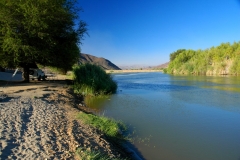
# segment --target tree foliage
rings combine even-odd
[[[185,49],[180,49],[170,54],[170,61],[173,61],[180,53],[185,51]]]
[[[35,62],[45,66],[54,66],[66,70],[70,69],[77,60],[79,56],[80,51],[78,47],[83,37],[84,33],[86,33],[86,23],[80,20],[79,13],[80,9],[77,8],[75,4],[75,0],[0,0],[0,65],[7,66],[21,66],[27,68],[27,64]]]
[[[177,51],[170,54],[170,63],[168,67],[165,71],[168,73],[173,74],[236,74],[234,75],[240,74],[240,64],[239,66],[240,58],[240,42],[234,42],[233,44],[227,43],[223,43],[220,45],[216,47],[211,47],[210,49],[202,50],[186,50],[182,49]]]

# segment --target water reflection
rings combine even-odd
[[[240,86],[239,81],[240,83],[240,77],[234,76],[170,76],[171,80],[171,82],[176,83],[182,85],[187,85],[196,86],[204,88],[216,89],[228,91],[240,92]]]
[[[104,96],[98,97],[86,96],[84,99],[85,104],[90,108],[94,110],[96,114],[101,113],[102,110],[103,112],[106,103],[111,99],[111,96]]]

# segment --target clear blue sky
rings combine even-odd
[[[88,25],[88,32],[90,36],[86,36],[81,47],[83,53],[90,54],[99,57],[103,57],[111,61],[117,65],[134,65],[138,64],[145,65],[158,65],[169,61],[169,54],[179,49],[206,49],[220,44],[223,42],[229,42],[231,43],[240,41],[240,0],[77,0],[84,11],[80,15],[82,20],[86,21]]]

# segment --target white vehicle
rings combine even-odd
[[[32,80],[37,79],[38,79],[38,81],[42,80],[46,80],[47,77],[44,72],[40,69],[36,69],[30,68],[29,71],[29,76]]]

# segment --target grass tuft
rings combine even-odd
[[[88,114],[83,112],[79,112],[77,116],[77,119],[81,119],[83,122],[84,123],[89,125],[98,129],[113,143],[119,146],[119,147],[123,147],[124,142],[125,142],[129,139],[123,134],[127,129],[127,128],[122,122],[109,118],[103,116],[99,116],[91,114]],[[78,148],[76,155],[81,157],[81,159],[86,160],[112,160],[112,158],[109,158],[108,155],[103,154],[99,152],[87,150],[82,148]],[[114,159],[117,160],[121,160],[119,159]]]
[[[126,131],[127,128],[122,122],[118,121],[102,116],[97,116],[92,114],[88,114],[83,112],[80,112],[77,116],[77,118],[83,120],[83,122],[92,126],[95,127],[100,130],[107,136],[116,140],[119,140],[124,139],[123,132]]]
[[[76,151],[76,153],[77,157],[81,159],[82,160],[121,160],[119,159],[108,158],[110,157],[97,151],[92,151],[81,148],[78,148]]]

